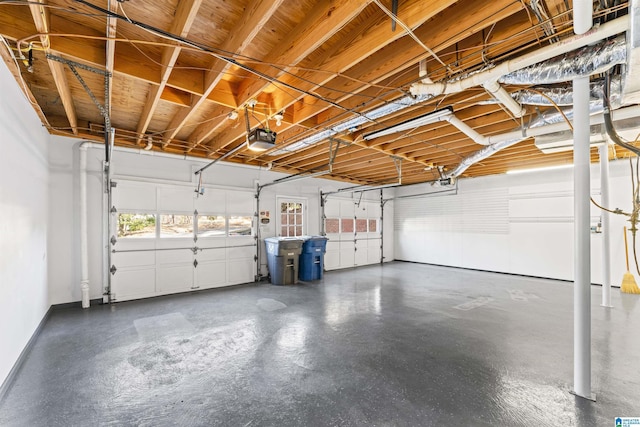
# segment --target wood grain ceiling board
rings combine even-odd
[[[154,136],[155,148],[174,153],[216,158],[242,142],[246,136],[243,107],[251,97],[259,101],[250,120],[251,126],[270,126],[278,133],[278,149],[405,95],[410,85],[418,79],[418,63],[425,59],[430,78],[437,81],[495,64],[552,43],[526,1],[502,0],[487,3],[474,0],[401,1],[397,16],[438,58],[428,52],[399,25],[391,32],[391,20],[375,2],[366,0],[319,0],[254,2],[247,0],[131,0],[121,3],[112,1],[111,10],[227,55],[232,61],[216,58],[215,54],[166,38],[119,19],[111,29],[114,74],[111,87],[111,118],[116,129],[116,143],[126,146],[143,146],[149,133]],[[478,87],[456,95],[440,96],[373,121],[360,124],[356,131],[335,135],[346,143],[337,153],[331,178],[348,182],[373,183],[398,178],[392,156],[402,157],[404,183],[434,180],[438,174],[423,169],[431,163],[451,168],[482,147],[448,123],[438,123],[364,142],[364,134],[451,105],[459,118],[485,137],[517,129],[519,123],[497,104],[486,104],[491,97]],[[42,5],[0,4],[0,33],[15,48],[17,40],[28,38],[37,49],[48,41],[52,54],[100,69],[106,67],[106,16],[75,0],[54,0]],[[15,76],[23,75],[30,93],[44,113],[43,121],[52,133],[70,132],[70,122],[75,120],[78,136],[102,141],[100,112],[66,65],[49,65],[43,51],[34,50],[34,74],[28,73],[21,62],[17,68],[7,51],[2,54]],[[571,162],[571,153],[542,154],[529,138],[467,169],[465,177],[501,173],[517,166]],[[258,166],[273,162],[274,170],[291,173],[320,168],[329,160],[329,141],[325,140],[295,152],[273,154],[242,151],[229,160]],[[559,38],[570,36],[570,1],[544,0],[541,4]],[[100,102],[104,102],[104,79],[98,74],[79,72]],[[48,21],[34,21],[34,9],[45,7]],[[282,110],[284,122],[278,127],[267,118]],[[107,0],[85,0],[99,8],[108,8]],[[237,120],[226,119],[233,109],[241,113]],[[506,86],[507,91],[517,91],[520,86]],[[619,156],[629,155],[625,150],[616,150]]]

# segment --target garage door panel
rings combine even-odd
[[[233,247],[227,248],[227,258],[230,260],[244,259],[247,258],[253,259],[255,252],[255,246],[248,246],[244,247]]]
[[[226,204],[226,191],[224,190],[206,188],[204,194],[196,198],[195,203],[195,208],[201,213],[214,213],[224,211]]]
[[[366,265],[368,260],[368,252],[366,244],[362,244],[358,243],[355,248],[354,258],[354,262],[356,266],[362,265]]]
[[[194,189],[186,188],[160,187],[159,194],[158,207],[160,211],[190,214],[194,213],[194,206],[195,194],[193,190]]]
[[[206,249],[202,251],[198,252],[197,258],[198,262],[217,261],[224,261],[226,258],[226,248],[216,248],[214,249]]]
[[[119,211],[135,211],[139,212],[154,211],[157,209],[156,187],[152,184],[137,183],[133,184],[122,181],[118,181],[117,191],[114,191],[113,196],[113,203]]]
[[[147,269],[125,270],[118,269],[112,277],[112,297],[117,301],[146,297],[154,295],[156,291],[156,275],[155,268],[149,268]]]
[[[165,250],[157,252],[157,259],[159,265],[165,265],[187,263],[192,263],[193,259],[193,251],[186,249],[177,249],[175,250]]]
[[[125,268],[147,266],[154,267],[156,262],[156,255],[154,251],[147,251],[143,252],[117,252],[112,255],[112,264],[115,265],[118,269]]]
[[[157,287],[159,292],[166,293],[187,291],[192,288],[193,280],[193,264],[183,266],[165,267],[161,267],[157,269]]]
[[[222,261],[223,262],[207,262],[209,263],[202,262],[198,264],[195,273],[195,280],[196,286],[202,289],[221,286],[225,285],[227,280],[226,273],[226,262]]]
[[[239,260],[232,260],[228,261],[227,265],[228,279],[229,284],[239,284],[253,282],[256,270],[255,265],[252,257],[251,259]]]

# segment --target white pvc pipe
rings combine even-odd
[[[526,112],[525,108],[512,98],[510,94],[495,80],[491,80],[484,83],[483,86],[488,93],[490,94],[513,114],[517,118],[523,117]]]
[[[486,145],[491,145],[500,142],[508,141],[519,138],[523,139],[538,136],[569,130],[569,124],[565,121],[557,123],[522,130],[518,130],[496,135],[485,137],[486,141]],[[612,112],[612,120],[622,120],[632,118],[640,117],[640,106],[631,106],[619,109]],[[590,124],[595,125],[604,123],[604,116],[601,112],[590,117]]]
[[[591,309],[590,248],[590,135],[589,110],[589,77],[581,77],[573,80],[574,108],[574,239],[574,391],[576,395],[586,398],[591,399]]]
[[[579,35],[587,32],[592,27],[593,23],[592,13],[593,11],[593,0],[573,0],[573,19],[574,33]]]
[[[475,142],[482,145],[488,145],[487,137],[486,138],[478,132],[469,126],[457,117],[452,114],[443,119],[447,121],[459,130],[469,137]]]
[[[603,210],[601,213],[602,217],[602,305],[604,307],[612,307],[611,300],[611,271],[610,248],[610,238],[611,234],[610,225],[610,216],[609,212]],[[609,147],[606,143],[599,147],[600,172],[601,190],[601,205],[607,208],[610,206],[609,193],[609,160],[608,155]]]
[[[422,95],[434,95],[459,93],[469,88],[483,85],[486,81],[497,80],[502,76],[552,58],[572,51],[626,31],[629,27],[629,17],[626,15],[596,27],[585,33],[574,36],[524,55],[501,63],[490,69],[457,81],[427,84],[421,83],[414,83],[410,88],[411,94],[415,96]]]
[[[88,200],[87,193],[87,148],[85,143],[81,143],[79,147],[80,161],[80,241],[81,263],[81,281],[80,285],[81,289],[82,307],[88,309],[90,305],[89,292],[88,261],[88,242],[87,219],[87,204]]]

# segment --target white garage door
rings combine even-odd
[[[132,181],[119,181],[113,193],[112,226],[112,265],[111,292],[113,301],[119,301],[252,282],[256,271],[255,257],[254,196],[250,190],[235,190],[207,189],[204,195],[197,197],[192,187],[183,187]]]
[[[327,252],[325,256],[325,269],[330,270],[379,263],[381,256],[381,244],[380,223],[381,209],[379,203],[371,201],[357,201],[350,199],[328,198],[324,204],[324,211],[325,231],[329,240],[327,244]]]

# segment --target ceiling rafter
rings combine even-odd
[[[259,72],[271,75],[274,79],[282,76],[285,72],[290,70],[292,65],[296,65],[325,42],[358,14],[368,4],[369,0],[339,0],[332,3],[319,2],[322,6],[313,9],[313,13],[308,16],[305,22],[298,25],[296,30],[293,34],[289,34],[286,42],[280,44],[268,55],[267,62],[278,64],[288,64],[284,69],[274,72],[273,68],[267,65],[255,67]],[[238,105],[244,105],[248,100],[256,97],[269,86],[272,82],[262,80],[254,81],[247,79],[239,86],[237,98]],[[203,125],[197,128],[189,139],[195,143],[200,143],[210,136],[219,123]],[[214,152],[228,144],[220,144],[211,147]],[[229,143],[238,138],[235,131],[231,131],[234,135]],[[286,106],[274,106],[276,111],[282,110]],[[226,131],[219,137],[223,140],[227,139]]]
[[[271,1],[251,2],[240,20],[241,26],[239,30],[232,32],[222,47],[223,51],[241,54],[257,35],[259,31],[273,15],[284,0],[269,0]],[[228,62],[221,59],[214,59],[213,63],[205,77],[205,87],[203,95],[193,100],[191,106],[187,109],[182,110],[170,121],[168,131],[164,134],[163,141],[163,148],[167,146],[187,122],[190,117],[203,105],[207,98],[214,90],[222,78],[225,71],[232,65]],[[190,146],[193,148],[196,144],[191,142]]]
[[[53,78],[70,126],[74,134],[77,135],[78,120],[70,88],[68,83],[63,64],[52,60],[47,60]],[[41,34],[40,41],[45,52],[50,53],[51,48],[49,35],[45,35],[50,32],[50,25],[49,10],[46,6],[46,1],[42,0],[38,0],[29,4],[30,11],[37,31]]]
[[[413,62],[407,61],[408,58],[424,57],[428,54],[412,40],[405,38],[386,46],[387,53],[384,48],[378,50],[376,54],[368,55],[363,62],[369,63],[360,69],[367,70],[374,70],[382,75],[374,75],[363,73],[354,77],[360,80],[372,79],[372,84],[376,84],[389,77],[389,73],[397,72],[413,66]],[[479,2],[467,0],[455,4],[452,8],[458,8],[469,14],[465,16],[471,32],[476,32],[496,22],[520,11],[522,6],[514,3],[508,7],[492,2]],[[455,44],[470,34],[458,34],[453,37],[447,34],[447,28],[451,28],[461,18],[448,9],[446,16],[438,19],[426,28],[421,27],[415,33],[423,40],[428,40],[437,46],[431,49],[437,53]],[[317,115],[332,107],[324,102],[320,101],[316,103],[306,105],[295,113],[295,121],[304,120]],[[349,82],[343,80],[341,90],[353,93],[361,92],[371,87],[371,85],[363,85],[355,89],[351,87]],[[230,135],[223,135],[219,136],[219,142],[226,141],[230,143],[239,137],[237,133]],[[388,52],[397,52],[402,54],[393,61],[389,61]],[[342,102],[352,98],[350,93],[337,98],[337,102]],[[214,145],[212,149],[219,148]],[[392,155],[392,152],[384,153]]]
[[[154,85],[150,88],[145,105],[138,123],[136,131],[138,135],[137,143],[139,144],[147,130],[152,118],[161,99],[170,76],[181,51],[181,46],[169,47],[167,46],[162,49],[160,77],[160,84],[157,86]],[[172,25],[169,32],[186,38],[202,3],[202,0],[187,0],[179,2]]]

